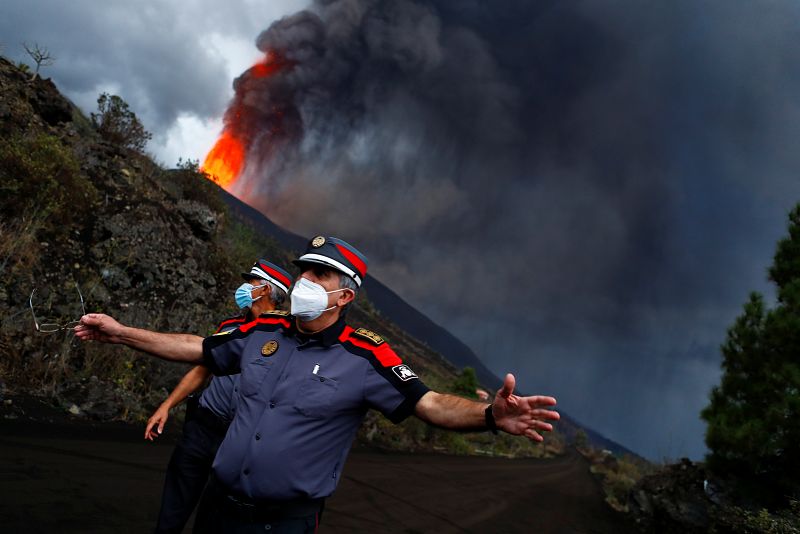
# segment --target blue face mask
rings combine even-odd
[[[262,297],[252,298],[252,290],[263,287],[268,284],[256,286],[246,282],[241,285],[235,292],[235,300],[238,307],[244,310],[252,307],[253,302],[254,302]]]

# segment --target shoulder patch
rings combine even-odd
[[[353,333],[370,341],[375,345],[378,346],[384,343],[385,341],[382,337],[375,333],[367,329],[363,328],[357,328]]]
[[[212,335],[215,336],[220,336],[230,334],[237,329],[234,329],[236,328],[232,329],[231,329],[218,332]]]
[[[270,311],[264,312],[260,314],[260,317],[267,316],[288,316],[290,312],[283,310],[274,310]]]

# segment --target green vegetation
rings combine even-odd
[[[654,472],[656,468],[644,459],[629,455],[617,456],[606,450],[596,450],[588,444],[588,437],[583,429],[579,429],[575,437],[575,447],[590,463],[590,471],[600,482],[608,504],[617,511],[628,512],[628,503],[631,492],[635,486],[643,477]]]
[[[716,518],[716,524],[711,532],[732,532],[744,534],[800,534],[800,501],[792,500],[788,509],[777,513],[772,513],[768,510],[763,508],[757,511],[748,510],[737,506],[726,507]]]
[[[209,180],[207,175],[202,172],[199,168],[199,161],[188,159],[187,160],[179,159],[175,169],[170,172],[170,180],[180,188],[180,197],[187,200],[199,202],[206,205],[215,212],[223,214],[227,212],[227,208],[219,193],[219,187]]]
[[[98,113],[91,113],[91,119],[93,124],[103,138],[117,146],[141,152],[153,135],[146,131],[134,112],[130,110],[129,106],[120,96],[103,93],[97,99]]]
[[[589,470],[600,479],[607,503],[617,511],[628,511],[628,498],[632,489],[641,478],[652,471],[652,467],[645,461],[629,456],[617,457],[607,452],[592,451],[585,455],[593,462]]]
[[[5,215],[0,227],[0,272],[32,265],[39,258],[40,248],[38,236],[48,234],[58,239],[66,235],[70,226],[85,223],[89,213],[97,201],[98,195],[96,188],[81,174],[79,164],[71,150],[63,144],[59,138],[45,134],[29,137],[13,134],[0,145],[0,211]]]
[[[457,395],[473,399],[477,399],[478,397],[476,390],[480,387],[475,370],[471,367],[465,367],[452,383],[450,389],[451,392]]]
[[[38,216],[47,219],[53,228],[70,224],[85,214],[85,208],[90,208],[97,198],[97,192],[93,185],[80,174],[79,164],[74,155],[57,137],[43,134],[31,138],[14,135],[0,144],[0,210],[10,219]]]
[[[796,421],[800,410],[800,272],[800,204],[789,215],[789,236],[779,242],[768,278],[777,285],[777,305],[768,310],[761,295],[753,293],[744,307],[744,311],[731,328],[723,345],[723,373],[721,384],[712,389],[709,406],[703,410],[702,417],[708,423],[706,442],[711,452],[708,458],[708,466],[719,474],[736,476],[743,490],[751,489],[750,493],[775,504],[788,496],[797,499],[800,494],[800,424]]]
[[[588,436],[585,430],[581,428],[576,433],[574,441],[575,447],[580,450],[585,450],[589,447],[589,443]]]

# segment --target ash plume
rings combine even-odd
[[[762,4],[679,0],[658,5],[630,2],[507,2],[501,6],[479,1],[331,0],[274,23],[257,38],[257,47],[291,65],[271,77],[255,80],[247,73],[237,81],[235,102],[251,111],[246,121],[231,121],[250,142],[246,169],[232,191],[277,222],[301,234],[336,234],[358,245],[372,260],[372,273],[473,346],[495,372],[516,371],[525,390],[556,394],[567,412],[647,456],[703,455],[702,428],[697,415],[718,375],[718,346],[749,290],[764,289],[764,273],[789,208],[800,198],[799,156],[789,140],[800,138],[799,35],[791,23],[798,9],[790,0]]]

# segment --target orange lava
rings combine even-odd
[[[242,143],[227,132],[223,132],[222,134],[206,157],[200,169],[205,173],[215,182],[226,189],[234,183],[238,177],[242,169],[245,157],[245,152]]]
[[[241,102],[235,101],[228,110],[226,117],[229,121],[220,137],[206,157],[200,169],[212,180],[228,190],[237,180],[245,162],[245,154],[248,148],[241,140],[229,132],[240,130],[236,127],[242,119],[242,114],[246,108]],[[288,61],[275,52],[270,51],[265,54],[263,59],[251,67],[246,74],[251,79],[259,79],[268,77],[285,68],[293,66],[294,62]],[[276,111],[275,115],[280,119],[281,113]]]

